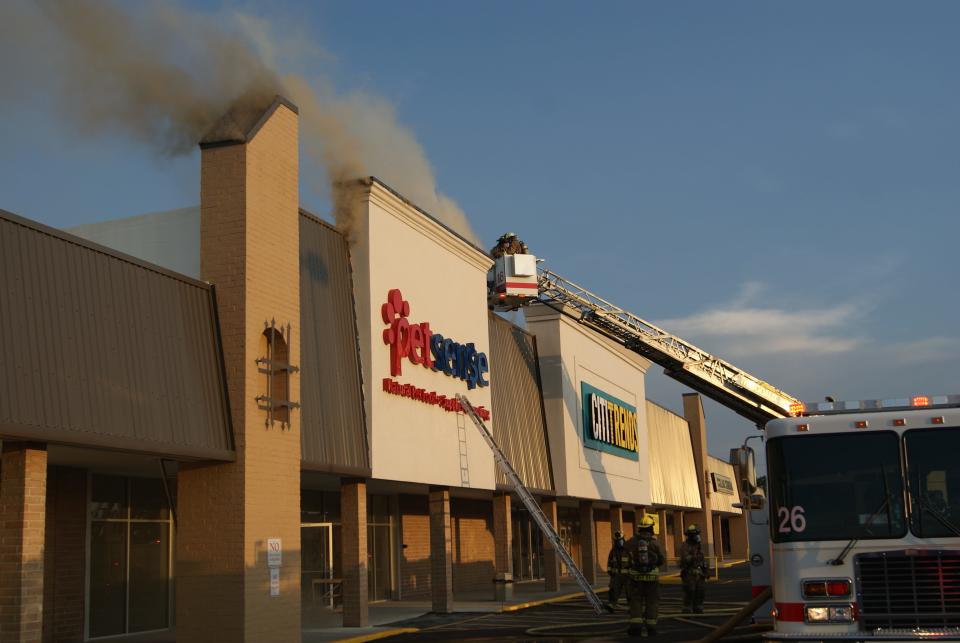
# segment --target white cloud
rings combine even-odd
[[[901,364],[913,364],[937,362],[960,359],[960,338],[954,337],[937,336],[892,344],[887,349],[894,361]]]
[[[763,306],[753,303],[767,288],[760,282],[746,282],[731,302],[684,317],[660,320],[655,324],[680,337],[703,344],[702,348],[716,355],[746,356],[782,353],[804,353],[808,355],[819,355],[849,352],[862,345],[866,339],[855,334],[855,322],[871,308],[862,302],[847,303],[821,308],[789,309]]]

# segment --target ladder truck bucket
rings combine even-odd
[[[537,257],[531,254],[505,254],[496,258],[493,266],[488,273],[487,277],[488,295],[488,303],[491,308],[500,311],[508,311],[515,310],[537,299],[539,292],[537,273]]]
[[[599,615],[612,610],[601,601],[590,584],[563,545],[561,538],[540,508],[539,504],[523,483],[519,476],[506,456],[499,447],[472,405],[465,396],[457,394],[457,398],[465,414],[470,418],[493,453],[495,461],[513,486],[516,493],[547,541],[552,546],[577,582],[594,611]]]

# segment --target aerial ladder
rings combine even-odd
[[[496,311],[512,311],[534,303],[544,304],[572,317],[582,324],[663,367],[666,375],[716,401],[763,428],[768,420],[793,416],[802,406],[799,400],[727,362],[611,303],[582,287],[539,265],[537,258],[526,251],[526,246],[517,241],[513,251],[509,247],[509,235],[504,235],[500,252],[494,252],[495,262],[487,276],[489,305]],[[561,538],[467,399],[457,395],[463,412],[470,418],[493,453],[495,460],[549,543],[553,546],[580,586],[594,610],[599,614],[605,607],[562,544]]]
[[[609,302],[592,292],[541,266],[535,256],[528,254],[504,254],[498,257],[488,276],[489,305],[496,311],[509,311],[534,303],[546,304],[572,317],[582,324],[663,367],[666,375],[730,409],[762,428],[771,419],[790,417],[802,406],[799,400],[764,381],[633,314]]]

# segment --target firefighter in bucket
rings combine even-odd
[[[656,636],[659,600],[659,569],[665,562],[665,558],[654,536],[655,519],[651,516],[644,514],[638,525],[637,532],[627,544],[626,548],[631,560],[629,603],[629,626],[628,633],[632,636]]]

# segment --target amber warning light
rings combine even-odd
[[[914,396],[912,399],[912,406],[916,407],[923,406],[928,406],[930,402],[928,396]]]
[[[794,402],[790,404],[789,411],[791,415],[796,416],[800,416],[805,410],[805,405],[801,402]]]

